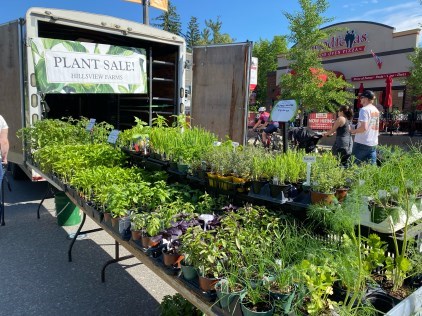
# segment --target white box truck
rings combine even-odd
[[[223,139],[226,135],[234,140],[242,143],[245,137],[247,123],[249,84],[249,71],[252,42],[200,47],[193,50],[193,63],[186,62],[186,46],[184,38],[148,25],[113,17],[83,12],[48,8],[29,8],[25,17],[0,25],[0,113],[6,120],[9,126],[10,151],[8,156],[14,176],[21,169],[34,180],[38,177],[26,162],[23,140],[17,137],[16,133],[20,128],[30,126],[38,120],[47,118],[80,117],[94,118],[99,122],[106,121],[121,131],[134,125],[134,116],[150,123],[156,114],[170,117],[183,113],[186,102],[185,87],[185,73],[193,71],[191,86],[193,125],[199,125],[214,131]]]

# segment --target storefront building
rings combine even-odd
[[[395,110],[405,113],[412,111],[412,101],[410,95],[406,93],[405,78],[410,75],[411,62],[407,57],[413,53],[418,44],[420,29],[415,29],[399,32],[395,32],[393,27],[379,23],[362,21],[340,23],[328,26],[327,28],[340,27],[341,31],[324,40],[324,44],[329,47],[331,51],[324,51],[320,55],[324,69],[343,74],[345,80],[354,86],[355,96],[364,89],[373,90],[377,96],[377,104],[385,105],[384,97],[387,84],[386,80],[390,75],[392,80],[392,106],[388,107],[388,112]],[[278,60],[277,77],[278,83],[281,76],[289,71],[289,61],[280,56]],[[355,100],[355,109],[357,109],[357,100]]]

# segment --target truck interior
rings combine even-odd
[[[46,107],[45,118],[59,118],[66,117],[81,118],[79,117],[95,118],[98,123],[104,121],[111,124],[117,129],[122,130],[132,127],[135,123],[134,117],[137,117],[148,123],[150,116],[153,118],[159,115],[167,117],[171,123],[174,119],[173,115],[178,113],[178,75],[179,46],[161,43],[124,36],[111,34],[43,21],[38,21],[38,37],[59,39],[84,42],[90,42],[120,46],[142,48],[146,50],[147,62],[148,93],[144,94],[49,94],[45,96]]]

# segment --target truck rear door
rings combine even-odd
[[[22,29],[19,19],[5,24],[0,25],[0,113],[5,119],[9,127],[8,137],[10,146],[8,160],[19,164],[23,164],[22,141],[16,137],[16,131],[23,127],[24,105],[23,107],[24,97],[22,59]]]
[[[247,131],[247,120],[249,93],[249,74],[252,46],[252,42],[245,42],[243,43],[228,44],[205,46],[198,46],[193,48],[193,70],[191,107],[192,125],[202,127],[213,132],[223,140],[227,136],[234,141],[244,145]]]

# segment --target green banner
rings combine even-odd
[[[42,38],[32,38],[31,46],[35,69],[37,88],[40,93],[76,93],[80,94],[89,93],[97,94],[102,93],[138,93],[142,94],[147,93],[146,54],[144,49],[124,47],[101,44]]]

